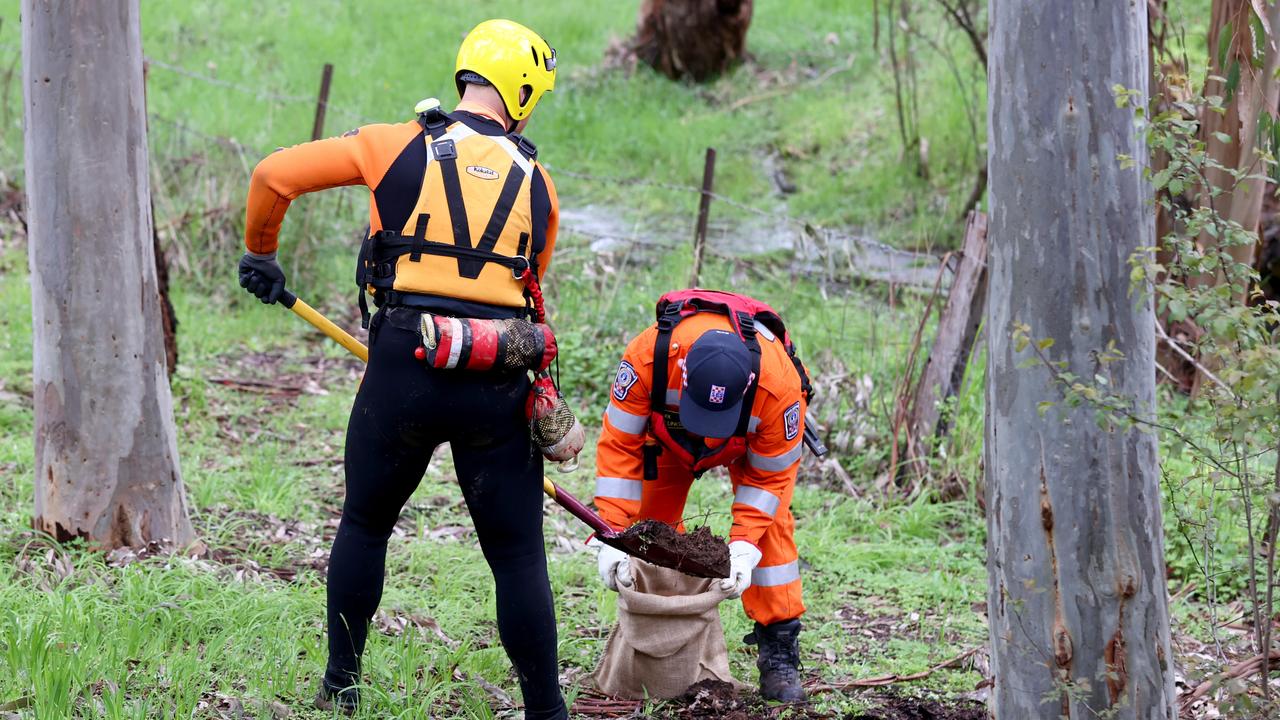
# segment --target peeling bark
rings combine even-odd
[[[185,545],[193,539],[178,462],[151,217],[138,0],[25,0],[22,7],[25,155],[33,324],[33,377],[35,412],[35,527],[63,540],[80,537],[110,547],[162,541]]]
[[[1247,169],[1251,174],[1265,174],[1265,169],[1257,159],[1259,120],[1264,111],[1275,116],[1280,89],[1275,76],[1280,67],[1280,48],[1273,37],[1254,38],[1252,19],[1255,15],[1256,0],[1213,0],[1208,45],[1211,66],[1205,83],[1204,96],[1223,96],[1225,112],[1219,113],[1207,109],[1202,112],[1200,135],[1210,156],[1227,168]],[[1238,222],[1246,231],[1257,232],[1266,182],[1258,179],[1248,179],[1238,184],[1226,171],[1208,167],[1205,174],[1213,189],[1226,191],[1213,197],[1207,187],[1199,198],[1202,205],[1212,207],[1225,219]],[[1254,265],[1256,244],[1231,247],[1229,253],[1236,262]],[[1280,2],[1272,2],[1266,12],[1268,24],[1275,28],[1280,22]],[[1204,232],[1197,242],[1205,250],[1215,249],[1219,240]],[[1225,273],[1219,272],[1216,277],[1192,279],[1197,283],[1215,285],[1225,282]],[[1229,95],[1224,79],[1234,72],[1240,74],[1235,89]],[[1264,48],[1262,67],[1254,67],[1254,45]],[[1223,143],[1216,137],[1219,132],[1231,137],[1231,142]],[[1246,294],[1237,292],[1238,301],[1243,302]],[[1225,48],[1220,46],[1220,37],[1228,42]]]
[[[1146,93],[1149,82],[1146,3],[991,2],[989,102],[990,204],[987,322],[989,345],[985,463],[987,497],[990,629],[995,686],[991,706],[997,718],[1113,717],[1119,720],[1172,720],[1173,679],[1166,662],[1170,643],[1155,440],[1144,432],[1099,429],[1092,408],[1055,406],[1041,416],[1037,404],[1061,397],[1046,369],[1018,367],[1031,351],[1017,352],[1011,337],[1013,322],[1030,325],[1034,337],[1055,339],[1048,353],[1082,379],[1105,374],[1111,391],[1135,400],[1140,414],[1154,407],[1154,324],[1151,303],[1129,297],[1129,256],[1138,248],[1154,245],[1149,185],[1141,178],[1147,151],[1129,110],[1116,107],[1110,88],[1117,84]],[[1113,341],[1126,357],[1101,367],[1093,354]],[[1140,167],[1122,171],[1117,155],[1133,156]]]

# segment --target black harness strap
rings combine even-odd
[[[681,318],[682,304],[672,303],[665,307],[657,322],[658,331],[654,348],[651,395],[651,412],[665,413],[666,401],[666,393],[669,381],[667,357],[669,357],[671,334]]]
[[[657,322],[658,331],[654,350],[650,400],[652,412],[666,414],[666,393],[668,382],[668,373],[667,360],[669,356],[671,333],[680,320],[681,305],[673,303],[665,307]],[[662,452],[662,444],[654,442],[645,442],[642,453],[643,478],[647,480],[656,480],[658,475],[657,461]]]
[[[755,397],[759,386],[762,351],[758,340],[753,318],[748,314],[740,312],[737,316],[737,323],[739,327],[739,333],[750,351],[752,358],[752,375],[743,402],[738,425],[734,433],[735,437],[746,437]]]
[[[509,170],[493,212],[477,246],[481,251],[492,252],[506,224],[526,174],[514,161]],[[473,279],[478,277],[483,267],[483,263],[469,263],[464,267],[460,265],[460,275]],[[524,255],[523,248],[518,254]]]
[[[426,242],[425,235],[430,215],[426,213],[421,213],[418,217],[410,253],[410,262],[420,262],[422,252]]]
[[[471,248],[471,236],[457,166],[457,151],[453,140],[441,140],[447,128],[455,119],[435,108],[420,116],[419,121],[434,140],[429,147],[432,157],[439,165],[455,243],[459,247]],[[465,276],[465,265],[463,260],[459,258],[459,272]]]
[[[372,257],[374,237],[367,229],[358,254],[355,280],[358,288],[358,303],[361,313],[361,323],[363,329],[368,329],[370,318],[367,300],[367,287],[371,273]]]
[[[537,155],[537,150],[536,146],[521,135],[512,131],[507,136],[515,145],[518,151],[527,159],[531,161],[536,161]]]
[[[384,263],[393,263],[395,259],[402,255],[417,252],[454,258],[462,262],[496,263],[511,270],[514,277],[519,277],[525,268],[530,267],[530,261],[522,256],[507,256],[469,246],[459,246],[422,239],[417,237],[403,236],[387,229],[374,235],[374,248],[372,256],[376,268]]]

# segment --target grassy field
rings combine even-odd
[[[561,372],[573,403],[596,428],[622,344],[650,320],[655,297],[686,282],[695,193],[700,177],[704,147],[720,151],[716,190],[774,218],[713,205],[713,253],[702,284],[738,289],[771,301],[786,318],[823,390],[816,410],[848,481],[815,463],[806,464],[794,504],[806,586],[805,675],[829,683],[892,673],[914,674],[985,642],[983,520],[972,502],[887,499],[878,488],[890,450],[889,415],[924,304],[922,292],[858,282],[835,270],[806,268],[785,250],[741,256],[734,244],[797,231],[781,214],[907,247],[948,250],[958,235],[956,216],[971,187],[977,138],[984,138],[983,79],[962,38],[930,17],[921,17],[918,74],[920,133],[931,145],[929,179],[918,177],[898,138],[891,77],[873,46],[871,0],[759,1],[748,42],[754,60],[708,86],[693,87],[601,64],[610,42],[631,32],[638,2],[433,2],[411,12],[405,3],[299,0],[264,5],[147,0],[142,7],[157,223],[173,268],[181,358],[173,383],[184,478],[204,552],[189,558],[142,550],[105,555],[29,532],[32,492],[31,323],[24,242],[18,227],[0,226],[0,232],[0,457],[0,718],[322,717],[308,707],[324,662],[324,567],[341,502],[343,430],[361,366],[281,308],[264,308],[234,285],[247,177],[259,156],[308,138],[322,64],[336,65],[327,126],[330,135],[366,122],[404,120],[422,96],[452,99],[451,64],[459,38],[481,18],[508,14],[543,32],[560,51],[562,76],[528,131],[556,176],[566,221],[547,286],[562,349]],[[512,717],[519,693],[495,634],[492,588],[446,455],[438,453],[391,542],[386,594],[368,652],[365,718]],[[348,326],[358,325],[349,273],[364,212],[364,192],[348,189],[298,200],[285,223],[281,255],[297,293]],[[583,689],[614,619],[614,595],[600,588],[582,527],[552,505],[545,512],[547,546],[559,618],[563,684],[571,697]],[[0,2],[1,178],[22,183],[17,1]],[[956,434],[934,470],[970,494],[980,473],[982,377],[974,371],[956,405]],[[727,478],[710,474],[695,485],[688,508],[723,535],[729,524]],[[754,682],[754,650],[738,640],[750,627],[739,606],[721,607],[735,674]],[[981,661],[934,673],[909,691],[967,694],[982,677]],[[874,701],[853,691],[817,694],[816,707],[844,714]],[[580,496],[590,496],[590,469],[557,479]],[[600,246],[598,224],[626,228],[627,243]],[[782,170],[797,190],[780,194],[766,167]],[[1191,623],[1199,610],[1181,603],[1180,617]],[[930,44],[953,55],[954,70]]]
[[[548,288],[567,390],[594,427],[623,342],[647,322],[654,298],[686,275],[694,193],[632,182],[695,185],[707,145],[719,150],[717,191],[757,207],[923,247],[953,241],[955,205],[967,194],[973,148],[952,78],[933,66],[921,68],[922,87],[953,101],[932,102],[921,124],[934,146],[932,182],[901,171],[889,88],[871,46],[870,2],[761,3],[749,39],[754,61],[706,88],[601,67],[607,44],[631,30],[637,3],[471,3],[453,0],[412,15],[399,3],[295,2],[259,7],[169,2],[142,4],[157,220],[175,271],[181,360],[174,382],[184,476],[205,554],[198,558],[98,552],[53,543],[28,531],[31,489],[30,320],[22,238],[9,227],[0,256],[0,294],[13,311],[1,317],[0,500],[0,709],[24,717],[228,717],[291,708],[293,717],[320,716],[307,708],[324,660],[323,570],[342,497],[341,453],[346,415],[361,367],[284,311],[260,306],[229,281],[237,258],[246,176],[261,154],[308,138],[321,65],[336,65],[327,129],[406,118],[421,96],[450,97],[451,56],[462,33],[484,16],[510,14],[545,32],[560,51],[562,78],[528,132],[551,168],[607,178],[603,183],[566,174],[556,178],[565,212],[618,219],[641,242],[601,253],[567,220]],[[739,287],[772,301],[788,318],[812,365],[828,372],[821,406],[859,498],[812,466],[795,499],[809,604],[804,641],[807,675],[829,681],[923,670],[984,641],[981,519],[965,505],[881,502],[873,485],[887,452],[883,419],[920,303],[917,296],[796,269],[785,252],[747,258],[717,252],[704,273],[704,284]],[[493,625],[492,587],[443,451],[407,508],[389,554],[387,592],[369,649],[366,717],[509,717],[519,694]],[[365,198],[348,189],[296,202],[284,231],[282,254],[297,292],[350,325],[354,321],[348,270]],[[547,544],[560,621],[564,685],[571,696],[584,686],[614,618],[614,596],[599,587],[582,528],[553,506],[546,510]],[[712,475],[697,483],[688,508],[724,534],[729,523],[727,478]],[[739,606],[721,608],[736,674],[754,680],[754,650],[738,640],[750,627]],[[0,171],[21,177],[21,117],[15,89],[6,105]],[[0,3],[0,72],[17,58],[17,3]],[[762,233],[723,207],[712,213],[716,243],[732,243],[734,232]],[[980,675],[964,668],[934,675],[929,687],[952,694],[972,689]],[[772,156],[798,189],[781,196],[759,165]],[[818,706],[838,711],[866,704],[852,693],[820,694]],[[590,496],[590,470],[560,478],[575,494]],[[275,384],[275,394],[249,393],[239,379]]]

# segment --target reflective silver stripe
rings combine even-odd
[[[748,425],[748,433],[755,433],[762,420],[758,417],[754,415],[750,417]]]
[[[638,435],[644,432],[648,423],[648,417],[644,415],[638,415],[627,412],[611,402],[607,407],[606,415],[612,426],[621,432],[633,435]]]
[[[767,340],[771,342],[776,340],[774,333],[758,320],[754,320],[753,325],[757,332]]]
[[[483,136],[494,142],[509,155],[515,164],[520,167],[527,177],[533,173],[533,163],[522,154],[511,140],[505,137],[497,136]],[[427,142],[428,146],[435,142],[446,140],[453,140],[456,144],[479,134],[463,123],[458,123],[454,128],[442,135],[439,141],[433,140],[428,137]],[[427,156],[428,163],[435,161],[434,154],[428,151]]]
[[[760,455],[752,451],[748,452],[748,463],[755,469],[766,471],[779,471],[786,470],[800,458],[803,450],[803,444],[798,442],[791,449],[780,455],[771,457]]]
[[[445,367],[451,369],[456,368],[464,341],[464,331],[460,320],[456,318],[448,318],[451,329],[451,339],[449,355],[448,359]]]
[[[775,514],[780,504],[780,498],[764,489],[742,485],[736,491],[734,497],[734,503],[741,503],[757,509],[771,517]]]
[[[520,167],[527,177],[533,170],[533,165],[518,149],[514,143],[506,137],[496,136],[489,136],[489,138],[497,143],[502,149],[506,151],[516,165]]]
[[[641,497],[642,486],[641,481],[610,477],[598,476],[596,480],[595,496],[600,497],[639,501]]]
[[[755,568],[752,573],[752,585],[762,587],[771,587],[785,585],[800,580],[798,560],[780,565]]]

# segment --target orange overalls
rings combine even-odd
[[[748,616],[765,625],[800,617],[804,612],[792,513],[790,506],[802,452],[805,404],[800,379],[781,341],[756,324],[761,352],[759,387],[751,411],[746,454],[728,465],[733,491],[731,541],[742,540],[757,545],[763,556],[741,601]],[[693,475],[691,468],[666,449],[658,456],[656,479],[644,479],[644,445],[658,442],[651,429],[650,397],[657,325],[647,329],[629,343],[614,383],[597,449],[597,477],[594,501],[602,518],[620,531],[643,519],[653,519],[679,526]],[[683,319],[672,331],[668,362],[667,406],[673,410],[678,407],[683,375],[680,365],[694,341],[708,330],[733,330],[726,316],[713,313],[699,313]]]

